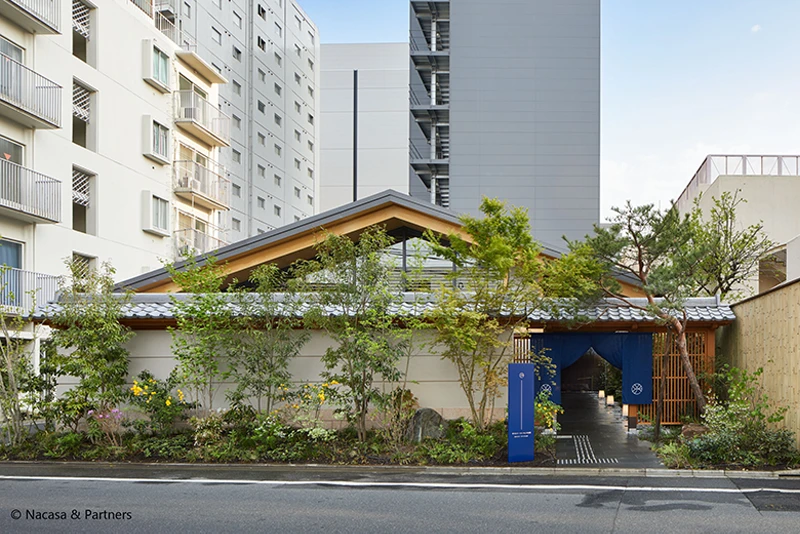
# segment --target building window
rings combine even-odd
[[[153,152],[158,155],[166,159],[169,157],[169,129],[165,126],[154,121],[152,126],[153,128]]]
[[[232,184],[232,195],[235,197],[241,198],[241,186],[237,184]]]
[[[308,204],[313,206],[313,197],[309,195],[308,197],[307,195],[307,200]]]
[[[275,83],[274,86],[274,90],[277,95],[281,95],[282,91],[282,87],[277,83]]]
[[[265,20],[266,20],[266,10],[260,3],[257,7],[257,12],[258,16]]]
[[[258,138],[258,143],[263,146],[265,146],[266,138],[266,137],[264,134],[260,133],[257,134]]]
[[[274,146],[274,150],[276,155],[280,156],[282,152],[282,147],[279,145],[275,144]]]
[[[301,82],[301,77],[296,71],[294,74],[294,78],[295,82],[299,85]]]
[[[308,141],[307,143],[308,147],[309,150],[313,152],[314,148],[314,143],[312,141]]]
[[[222,33],[218,30],[216,28],[212,27],[212,38],[214,42],[221,45],[222,43]]]
[[[299,45],[295,44],[294,46],[295,52],[298,57],[301,57],[301,49]]]
[[[234,45],[232,50],[233,50],[232,54],[234,58],[238,61],[241,61],[242,53],[240,49],[239,49],[235,46]]]
[[[279,175],[275,174],[274,177],[274,184],[279,187],[280,187],[282,182],[282,178]]]
[[[278,37],[282,37],[283,31],[281,25],[276,22],[275,21],[274,27],[275,25],[275,32]]]
[[[257,197],[257,202],[258,208],[263,209],[265,208],[265,199],[261,197]]]
[[[277,52],[273,54],[277,65],[280,66],[281,66],[282,62],[282,58]]]
[[[152,228],[165,232],[165,233],[169,231],[169,201],[165,199],[152,195]]]
[[[297,222],[299,222],[301,220],[299,216],[295,215],[294,217],[294,221]]]
[[[274,117],[274,121],[276,125],[280,127],[282,124],[282,118],[279,114],[275,114]]]
[[[308,61],[309,68],[313,71],[314,69],[315,64],[314,63],[310,58]]]
[[[315,93],[314,88],[310,86],[308,86],[308,94],[313,98]]]
[[[72,39],[73,55],[85,63],[90,63],[89,53],[90,43],[92,39],[92,13],[93,9],[80,0],[73,0],[72,5]]]
[[[301,105],[299,102],[295,101],[294,103],[294,107],[296,112],[299,113],[301,112]]]
[[[274,213],[275,215],[280,217],[281,215],[281,207],[277,205],[274,205]]]
[[[72,172],[72,226],[73,230],[83,233],[93,233],[94,228],[89,219],[90,210],[92,206],[92,197],[91,190],[94,176],[80,169],[73,167]]]
[[[78,253],[72,253],[72,264],[71,268],[73,280],[78,286],[78,282],[86,280],[94,268],[94,258]]]
[[[297,142],[301,140],[301,135],[300,131],[296,130],[294,130],[294,136]]]
[[[299,17],[295,15],[295,21],[296,25],[299,30],[302,30],[302,21]]]
[[[313,169],[309,168],[307,170],[308,177],[312,179],[314,178],[314,173]]]
[[[183,15],[187,18],[191,18],[192,12],[192,6],[188,2],[184,2],[183,5]]]
[[[153,78],[166,87],[169,87],[169,56],[157,47],[153,45]]]
[[[257,45],[262,51],[266,51],[266,42],[261,36],[257,37]]]
[[[238,150],[232,149],[232,160],[236,163],[241,163],[241,154]]]
[[[314,45],[315,43],[315,36],[313,32],[309,31],[308,33],[311,44]]]
[[[238,81],[234,80],[232,82],[232,87],[234,94],[239,95],[241,95],[241,91],[242,87],[240,83]]]
[[[232,229],[235,231],[240,231],[241,227],[241,222],[239,219],[233,218],[232,219]]]
[[[266,81],[266,74],[263,70],[259,69],[258,70],[258,75],[259,81],[264,82]]]
[[[299,170],[301,167],[301,163],[299,159],[295,158],[294,160],[294,164],[295,168]]]
[[[92,105],[94,98],[94,92],[76,81],[73,81],[73,118],[72,139],[73,143],[88,149],[94,150],[94,129],[95,124],[92,120]]]
[[[259,100],[257,103],[258,112],[265,113],[265,107],[266,107],[265,103]]]
[[[309,123],[313,125],[314,123],[314,117],[313,115],[309,113],[308,115],[308,119],[307,119]]]
[[[242,18],[238,13],[234,11],[233,14],[233,21],[235,26],[239,28],[242,28],[243,19]]]
[[[294,187],[294,195],[296,198],[300,198],[301,194],[301,190],[297,187]]]
[[[259,164],[257,167],[258,176],[262,178],[264,178],[266,169],[265,167]]]
[[[241,128],[241,118],[234,114],[232,116],[232,121],[235,128],[240,130]]]

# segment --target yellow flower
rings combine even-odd
[[[148,390],[148,386],[146,384],[144,387],[144,390]]]
[[[166,406],[170,406],[171,404],[171,397],[167,399],[166,400],[165,402]]]
[[[339,383],[338,381],[334,380],[333,380],[329,383],[332,385],[338,385]]]
[[[293,403],[292,408],[296,409],[300,407],[298,406],[300,405],[294,404]]]
[[[184,401],[184,396],[183,392],[179,389],[177,391],[179,401],[182,402]]]
[[[329,386],[327,382],[325,383],[323,383],[322,386],[324,388],[330,387]]]
[[[148,381],[151,383],[156,383],[156,380],[152,378]]]

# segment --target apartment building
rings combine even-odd
[[[26,309],[31,304],[26,292],[39,289],[38,301],[52,297],[57,285],[56,276],[65,273],[64,259],[74,259],[89,268],[101,261],[111,261],[121,279],[157,268],[162,262],[192,251],[208,251],[227,242],[226,229],[230,199],[229,181],[219,162],[219,149],[230,145],[230,117],[218,108],[218,87],[228,80],[198,53],[196,43],[175,24],[177,2],[140,0],[0,0],[0,237],[0,264],[4,265],[2,305]]]
[[[221,148],[220,160],[231,183],[230,230],[226,239],[233,242],[291,223],[316,213],[318,204],[319,106],[319,35],[315,25],[294,0],[175,0],[176,24],[184,34],[196,40],[200,54],[231,82],[220,88],[219,106],[231,119],[231,146]]]
[[[410,162],[414,172],[409,185],[411,194],[461,213],[477,214],[482,196],[497,197],[528,209],[534,236],[541,242],[559,244],[563,234],[573,239],[583,237],[599,219],[600,77],[600,0],[572,0],[563,3],[550,0],[506,0],[491,3],[484,0],[410,0]]]

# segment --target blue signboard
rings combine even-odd
[[[530,461],[534,460],[534,411],[535,407],[534,396],[534,364],[526,363],[509,364],[508,385],[508,459],[509,463]]]

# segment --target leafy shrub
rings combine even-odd
[[[157,435],[171,432],[173,424],[178,420],[185,418],[185,412],[190,406],[186,403],[183,391],[176,388],[176,379],[172,373],[167,380],[158,380],[148,370],[144,370],[135,379],[131,388],[129,397],[131,404],[148,416],[147,420],[138,419],[133,422],[133,426],[140,432]]]
[[[666,467],[679,469],[692,467],[692,462],[693,454],[689,447],[685,444],[674,441],[663,445],[657,450],[663,462]]]
[[[193,447],[193,435],[185,433],[166,436],[135,436],[128,445],[128,449],[131,454],[141,454],[146,458],[173,461],[185,459],[188,451]]]

